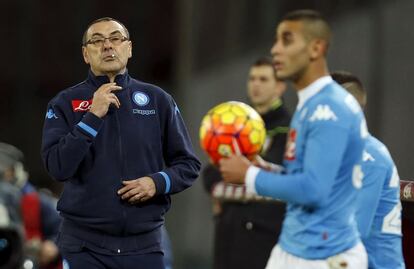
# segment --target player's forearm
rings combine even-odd
[[[381,190],[383,186],[386,179],[387,173],[386,169],[379,167],[374,167],[376,168],[369,171],[364,171],[364,176],[362,188],[359,190],[358,197],[358,207],[356,213],[356,219],[360,233],[362,238],[368,237],[379,203],[381,195]]]
[[[318,204],[326,191],[324,187],[319,186],[316,179],[309,175],[305,174],[281,175],[266,171],[260,170],[255,179],[254,183],[246,181],[249,189],[249,185],[254,184],[254,189],[256,194],[282,200],[288,202],[296,203],[306,205],[314,205]]]

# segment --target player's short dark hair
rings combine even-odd
[[[295,10],[288,13],[284,16],[283,15],[282,21],[288,20],[289,21],[308,20],[324,20],[322,16],[318,11],[309,9],[301,9],[299,10]]]
[[[347,86],[344,84],[349,84],[349,86],[347,87],[343,87],[345,88],[358,100],[362,107],[364,107],[365,106],[366,92],[361,81],[358,77],[347,71],[345,71],[339,70],[341,71],[336,71],[331,73],[331,77],[339,84],[345,86]]]
[[[309,39],[318,38],[326,41],[328,47],[331,41],[331,31],[330,27],[328,23],[324,18],[318,11],[307,9],[298,10],[292,11],[286,14],[282,19],[282,21],[301,21],[305,22],[304,27],[305,30],[304,35]]]
[[[123,28],[126,34],[126,38],[129,39],[130,39],[129,31],[128,30],[124,24],[118,20],[110,17],[104,17],[97,19],[93,21],[89,24],[84,32],[82,39],[82,45],[85,45],[88,40],[87,39],[87,32],[91,26],[97,23],[102,22],[113,21],[119,23]]]
[[[361,91],[364,91],[362,83],[358,77],[347,71],[340,70],[331,73],[332,78],[339,84],[349,83],[353,83],[357,84]]]
[[[264,56],[255,60],[251,66],[252,67],[268,66],[272,68],[275,79],[277,79],[276,72],[273,65],[272,59],[269,57]]]

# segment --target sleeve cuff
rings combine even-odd
[[[92,137],[96,137],[103,123],[103,120],[92,113],[88,112],[89,113],[86,113],[82,120],[77,124],[77,127],[84,133]]]
[[[154,181],[156,188],[156,194],[167,194],[170,192],[171,188],[171,180],[168,174],[164,172],[160,171],[162,172],[159,172],[149,175]]]
[[[279,173],[280,174],[285,172],[285,170],[283,166],[276,164],[270,163],[270,171],[275,173]]]
[[[251,165],[248,169],[246,173],[245,182],[246,188],[246,192],[248,193],[257,195],[256,186],[255,188],[257,174],[261,171],[260,170],[258,167]]]

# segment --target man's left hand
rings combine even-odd
[[[230,155],[230,156],[220,159],[219,164],[220,165],[219,169],[223,178],[224,182],[238,184],[244,184],[245,178],[246,173],[251,163],[247,158],[242,155]]]
[[[148,177],[143,177],[133,180],[123,181],[124,187],[118,190],[118,195],[120,195],[122,200],[127,200],[129,203],[134,204],[146,201],[154,196],[156,192],[155,184],[152,178]]]
[[[41,246],[39,252],[39,262],[41,266],[46,266],[57,260],[58,256],[59,256],[59,252],[58,248],[54,242],[50,240],[46,240],[41,243]]]

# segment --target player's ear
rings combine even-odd
[[[319,39],[312,39],[314,40],[310,41],[309,48],[309,53],[311,60],[314,60],[319,58],[325,56],[327,49],[327,44],[325,40]]]
[[[128,51],[128,58],[131,58],[132,56],[132,41],[127,41],[129,42]]]
[[[89,56],[87,51],[86,46],[82,46],[82,53],[84,60],[86,64],[89,64]]]

